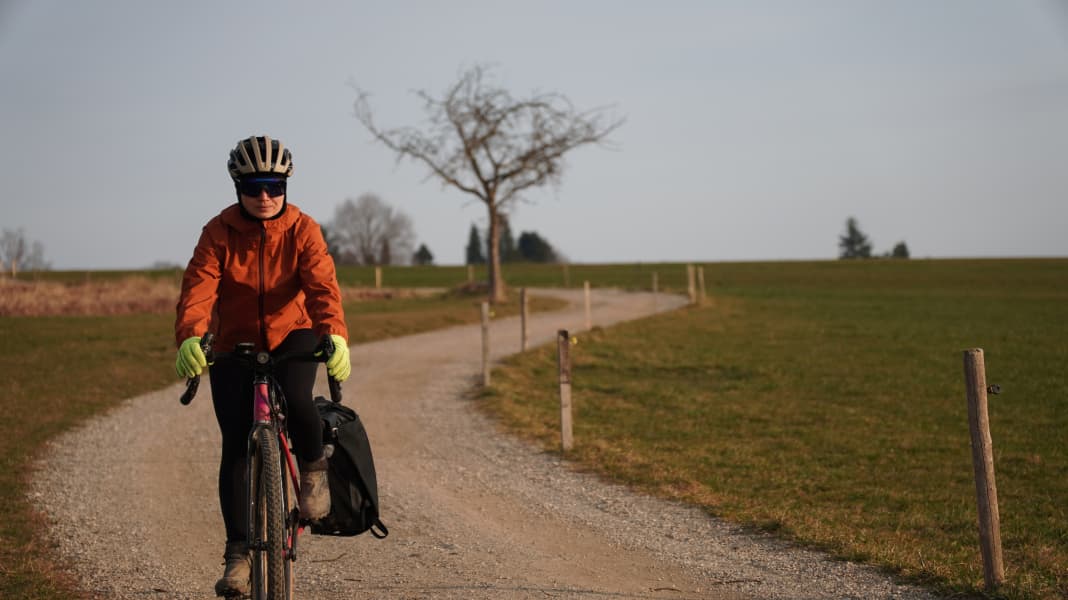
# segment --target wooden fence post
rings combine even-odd
[[[964,367],[973,463],[977,496],[979,532],[986,588],[993,590],[1004,582],[1004,569],[1000,533],[1000,524],[993,458],[992,441],[989,425],[984,353],[981,348],[964,350]]]
[[[700,304],[704,304],[706,297],[705,284],[704,271],[703,266],[699,266],[697,271],[698,279],[698,300]]]
[[[559,330],[557,339],[558,343],[558,372],[560,403],[561,427],[561,447],[563,452],[570,451],[573,446],[572,415],[571,380],[570,336],[567,330]]]
[[[585,314],[585,324],[586,330],[592,329],[591,300],[591,293],[589,280],[584,281]]]
[[[693,264],[687,265],[688,287],[688,292],[690,303],[692,304],[696,303],[695,270]]]
[[[470,285],[474,280],[474,266],[472,265],[467,265],[467,281]]]
[[[490,386],[490,362],[489,357],[490,353],[489,330],[489,302],[481,302],[481,321],[482,343],[482,366],[483,384],[486,388]]]
[[[529,305],[527,292],[527,288],[520,288],[521,337],[521,351],[526,351],[528,343],[528,331],[527,326],[529,314]]]
[[[654,312],[658,307],[658,273],[653,271],[652,276],[652,284],[653,304]]]
[[[381,289],[382,285],[382,268],[379,266],[375,266],[375,289]]]

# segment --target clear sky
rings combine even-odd
[[[294,153],[289,200],[324,223],[343,200],[369,191],[412,216],[419,242],[427,244],[439,264],[460,264],[471,223],[485,227],[485,208],[474,198],[443,188],[414,163],[400,163],[352,117],[353,82],[372,93],[377,123],[386,127],[420,124],[424,115],[413,90],[441,93],[466,65],[494,64],[496,81],[521,97],[535,91],[559,91],[581,108],[607,106],[627,123],[611,137],[617,148],[582,147],[569,155],[562,186],[537,191],[511,215],[513,232],[535,230],[575,262],[696,261],[834,258],[845,221],[853,215],[880,253],[905,240],[914,257],[1068,256],[1068,10],[1063,0],[624,1],[620,0],[315,2],[205,2],[0,0],[0,160],[6,189],[0,196],[0,228],[20,228],[44,245],[46,258],[57,269],[142,268],[159,261],[185,264],[203,224],[235,199],[224,162],[237,140],[255,133],[280,138]]]

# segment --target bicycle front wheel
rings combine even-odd
[[[254,448],[250,448],[249,506],[250,512],[250,547],[252,555],[252,599],[257,600],[292,600],[291,576],[291,563],[286,555],[287,542],[286,511],[284,500],[280,450],[277,436],[271,427],[259,427],[254,435]]]

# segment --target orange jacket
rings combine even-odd
[[[318,335],[333,334],[348,338],[334,264],[317,223],[292,204],[288,204],[281,216],[273,220],[257,221],[245,218],[236,202],[206,224],[183,277],[175,327],[176,343],[212,330],[216,335],[215,349],[230,352],[238,342],[254,342],[257,349],[275,349],[294,329],[313,328]]]

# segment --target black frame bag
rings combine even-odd
[[[380,521],[376,475],[373,459],[366,431],[358,415],[352,408],[319,396],[314,399],[323,424],[323,443],[334,445],[333,453],[328,459],[328,477],[331,499],[331,508],[327,517],[311,524],[311,533],[320,535],[353,536],[369,531],[375,537],[381,539],[388,535],[388,528]]]

